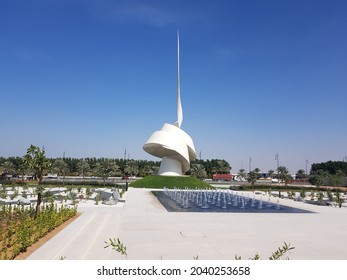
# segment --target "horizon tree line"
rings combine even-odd
[[[0,176],[13,175],[33,175],[42,181],[42,175],[55,174],[64,178],[67,176],[79,176],[84,177],[95,176],[100,177],[105,181],[108,177],[115,176],[121,176],[125,177],[132,176],[137,176],[142,177],[157,174],[160,165],[160,161],[137,160],[133,159],[105,158],[88,157],[84,158],[60,157],[56,158],[45,158],[45,165],[40,174],[36,173],[34,165],[30,164],[29,155],[33,156],[36,152],[44,155],[44,149],[31,145],[23,157],[0,157]],[[313,185],[319,186],[323,184],[337,186],[343,183],[343,179],[347,176],[347,162],[341,161],[327,161],[329,162],[317,163],[312,164],[310,172],[307,175],[304,169],[299,169],[296,173],[296,179],[307,179]],[[214,159],[208,160],[197,159],[191,162],[191,168],[186,174],[202,179],[211,178],[213,174],[230,174],[232,169],[229,163],[223,159]],[[282,182],[287,183],[291,178],[288,169],[284,166],[279,166],[276,171],[270,169],[266,174],[267,177],[276,178]],[[253,185],[261,176],[260,169],[256,168],[247,173],[245,169],[240,169],[237,176]]]
[[[112,176],[138,176],[142,177],[157,174],[160,166],[160,161],[136,160],[132,159],[95,157],[77,158],[69,157],[45,158],[45,167],[39,175],[33,166],[28,160],[29,149],[33,158],[34,151],[38,154],[45,155],[45,150],[35,146],[31,145],[28,149],[26,154],[22,157],[0,157],[0,176],[5,177],[8,175],[15,177],[19,175],[26,175],[33,176],[41,182],[44,175],[55,174],[64,178],[67,176],[77,176],[86,177],[95,176],[100,177],[104,180]],[[215,173],[225,174],[231,172],[231,167],[227,161],[219,159],[214,159],[210,160],[199,160],[191,162],[191,170],[187,172],[187,175],[195,176],[200,179],[204,179],[210,177]]]

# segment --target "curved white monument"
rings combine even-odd
[[[165,176],[179,176],[187,172],[190,168],[190,161],[196,159],[196,154],[192,138],[180,128],[183,120],[183,114],[180,96],[180,78],[179,55],[179,33],[178,35],[178,54],[177,77],[177,121],[173,124],[165,123],[161,129],[153,133],[144,145],[143,148],[147,153],[157,157],[162,158],[162,160],[158,174]]]

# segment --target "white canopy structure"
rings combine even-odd
[[[178,51],[177,56],[178,56],[177,73],[177,121],[173,124],[165,123],[161,129],[153,133],[144,145],[143,148],[147,153],[157,157],[162,158],[162,160],[158,175],[169,176],[179,176],[187,172],[190,168],[190,161],[196,159],[196,153],[192,139],[186,132],[181,129],[181,127],[183,120],[183,113],[180,95],[180,79],[179,38],[179,34],[177,34],[178,41],[177,47]]]

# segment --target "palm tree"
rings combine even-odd
[[[138,163],[134,160],[130,160],[129,162],[128,160],[125,166],[125,169],[124,170],[125,174],[132,176],[136,176],[139,172],[139,168]]]
[[[246,173],[245,169],[240,169],[238,173],[238,177],[242,180],[241,181],[245,179],[247,174]]]
[[[254,185],[257,180],[258,176],[258,173],[254,171],[250,171],[247,175],[247,180],[250,184],[251,182],[252,188],[254,188]]]
[[[148,167],[148,162],[145,160],[137,160],[136,163],[137,161],[138,171],[137,176],[143,176],[144,172],[145,173],[144,171],[146,167],[147,165]]]
[[[45,154],[45,150],[40,148],[33,145],[32,145],[27,149],[27,153],[23,156],[23,162],[32,170],[33,170],[35,178],[38,180],[37,195],[37,200],[36,211],[35,216],[37,217],[39,213],[40,205],[42,201],[42,194],[45,188],[41,186],[41,185],[43,178],[44,173],[50,166],[50,161],[46,158]]]
[[[153,170],[151,166],[151,165],[148,164],[144,166],[142,170],[142,171],[145,176],[153,174]]]
[[[69,171],[68,164],[62,159],[58,159],[54,162],[53,166],[53,170],[59,175],[62,175],[63,177],[63,187],[65,183],[65,177],[66,175]]]
[[[203,165],[201,164],[192,164],[190,171],[191,175],[195,176],[196,178],[201,179],[206,178],[207,174],[205,169]]]
[[[91,169],[90,166],[86,160],[82,159],[83,160],[79,160],[79,162],[77,164],[77,169],[79,173],[79,175],[83,177],[83,179],[86,174],[88,175]]]
[[[152,165],[153,174],[158,174],[159,170],[160,167],[157,165]]]
[[[296,178],[298,179],[302,179],[307,178],[307,176],[304,169],[301,169],[297,171],[296,174]]]
[[[288,173],[289,173],[288,169],[284,166],[280,166],[277,168],[278,176],[279,174],[279,178],[283,184],[284,181],[286,185],[287,183],[289,178]]]
[[[94,171],[98,177],[99,175],[103,180],[104,185],[105,187],[106,179],[109,177],[115,175],[119,172],[119,167],[113,160],[107,159],[103,159],[95,165]]]
[[[257,177],[258,180],[260,177],[261,177],[259,173],[260,171],[260,169],[259,168],[255,168],[253,171],[256,173]]]
[[[7,175],[12,175],[16,172],[15,167],[13,163],[7,160],[7,161],[4,162],[0,167],[0,171],[1,171],[0,173]]]
[[[230,173],[231,169],[230,165],[226,161],[222,160],[217,160],[215,164],[212,169],[212,173],[221,174],[226,174]]]
[[[273,170],[269,170],[268,173],[268,178],[269,176],[272,180],[272,177],[275,171]]]

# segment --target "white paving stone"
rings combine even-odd
[[[167,212],[149,190],[129,188],[126,197],[126,202],[110,206],[88,202],[79,204],[79,210],[82,215],[29,256],[28,259],[53,260],[64,256],[68,260],[87,260],[124,259],[124,256],[109,248],[103,249],[108,238],[119,238],[127,248],[128,259],[143,260],[161,259],[172,260],[191,260],[197,256],[201,259],[234,259],[236,254],[244,259],[252,258],[257,252],[264,260],[286,241],[296,248],[287,255],[290,259],[305,260],[328,260],[347,259],[347,225],[346,221],[347,213],[346,207],[340,208],[310,205],[281,198],[280,203],[313,211],[313,214],[239,213],[179,213]]]

